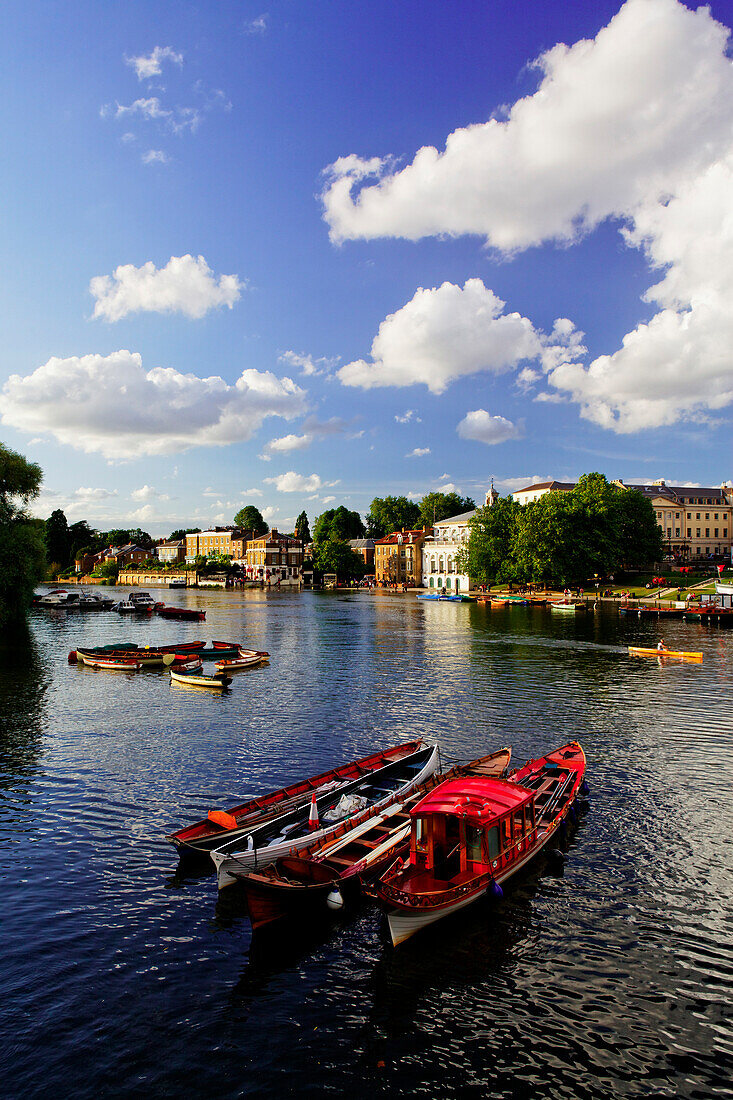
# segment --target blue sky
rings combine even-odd
[[[1,440],[41,464],[46,475],[37,515],[59,508],[100,528],[138,524],[160,536],[176,527],[228,522],[248,502],[285,530],[304,507],[311,518],[339,503],[366,513],[372,497],[452,488],[481,501],[492,476],[501,492],[552,477],[567,481],[596,468],[611,477],[716,485],[730,477],[733,386],[733,80],[728,37],[731,4],[684,5],[674,0],[616,2],[395,2],[163,3],[10,3],[3,4],[0,81],[4,142],[2,165],[4,314],[0,408]]]

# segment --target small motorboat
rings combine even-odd
[[[585,778],[585,756],[578,742],[572,742],[545,756],[528,763],[508,780],[474,776],[452,779],[434,788],[411,809],[412,827],[409,860],[397,859],[376,884],[377,895],[387,908],[388,926],[395,947],[420,930],[464,908],[488,892],[501,897],[501,884],[525,867],[577,813],[574,804]]]
[[[187,587],[187,583],[185,579],[171,579],[168,586],[170,588],[180,588],[184,589]]]
[[[80,605],[80,595],[78,591],[68,591],[64,589],[53,589],[42,595],[35,597],[33,601],[33,606],[47,608],[66,608],[79,609]]]
[[[96,592],[89,592],[83,589],[79,589],[79,604],[81,610],[98,610],[102,611],[111,610],[115,602],[113,598],[102,596]]]
[[[164,605],[159,603],[155,605],[156,613],[163,618],[190,621],[204,621],[206,617],[206,612],[202,610]]]
[[[232,678],[221,672],[213,675],[207,675],[194,671],[183,670],[175,671],[171,665],[170,674],[171,681],[191,687],[213,690],[225,690],[232,684]]]
[[[314,792],[320,798],[327,793],[371,774],[393,762],[410,757],[425,744],[419,739],[379,751],[306,779],[301,780],[257,798],[253,798],[228,810],[211,810],[207,817],[166,836],[182,856],[205,856],[228,840],[234,845],[255,828],[290,811],[309,806]]]
[[[420,743],[420,747],[410,754],[386,763],[368,774],[311,798],[311,802],[284,813],[256,827],[252,827],[234,840],[226,840],[210,852],[218,873],[219,890],[237,881],[234,872],[265,866],[282,856],[293,854],[326,836],[333,835],[349,819],[372,807],[383,806],[397,798],[406,795],[430,777],[437,769],[439,761],[439,746]]]
[[[666,649],[635,647],[629,646],[628,649],[629,656],[669,658],[694,661],[699,662],[703,662],[703,652],[685,651],[675,651]]]
[[[217,660],[214,666],[219,670],[225,672],[235,671],[256,666],[269,659],[270,654],[265,651],[253,651],[240,649],[238,657],[234,658]]]
[[[303,918],[343,907],[344,899],[356,896],[363,885],[374,878],[409,846],[410,820],[409,811],[430,789],[450,778],[475,774],[498,777],[504,775],[511,759],[511,749],[505,748],[465,765],[457,765],[448,772],[433,776],[405,797],[397,798],[386,806],[369,810],[351,819],[333,835],[303,849],[298,855],[284,856],[265,868],[234,873],[246,890],[248,912],[254,929],[286,917]]]

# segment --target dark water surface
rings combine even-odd
[[[546,611],[429,603],[385,595],[166,593],[166,599],[206,607],[203,624],[123,620],[114,613],[35,612],[27,635],[0,642],[0,1094],[4,1097],[218,1097],[321,1094],[516,1097],[730,1097],[733,1078],[733,633],[679,622],[663,625],[669,647],[705,650],[703,666],[628,659],[622,646],[657,642],[657,623],[618,619],[615,609],[571,618]],[[207,812],[415,735],[440,740],[445,762],[513,744],[515,764],[576,737],[586,749],[592,807],[570,843],[562,877],[536,869],[495,905],[480,903],[393,951],[377,909],[367,905],[332,920],[314,933],[292,928],[273,939],[255,943],[240,902],[216,893],[215,877],[181,878],[164,833]],[[176,687],[161,670],[128,675],[67,665],[67,652],[77,645],[124,640],[157,643],[198,638],[235,639],[272,652],[270,665],[236,674],[231,693],[219,697]]]

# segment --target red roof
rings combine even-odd
[[[526,803],[533,797],[533,793],[516,783],[480,776],[471,776],[447,781],[429,792],[411,811],[412,815],[439,814],[465,817],[482,826],[490,819],[500,816]]]

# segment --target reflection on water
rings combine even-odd
[[[710,1096],[727,1092],[733,1060],[729,1006],[733,989],[731,874],[733,695],[733,634],[677,622],[663,624],[668,646],[705,650],[702,667],[627,659],[628,644],[656,645],[657,623],[620,620],[613,609],[566,618],[540,610],[439,604],[383,594],[167,592],[165,601],[206,608],[206,623],[122,620],[114,614],[35,613],[30,634],[0,649],[0,823],[3,967],[0,973],[0,1045],[14,1054],[0,1066],[6,1094],[74,1091],[74,1095],[228,1097],[300,1092],[508,1096]],[[511,743],[515,764],[574,737],[587,749],[592,808],[571,840],[562,877],[537,867],[497,904],[478,904],[394,951],[388,944],[378,908],[368,903],[332,917],[320,927],[253,939],[241,896],[217,892],[214,874],[183,872],[163,834],[206,813],[417,734],[440,742],[445,763]],[[118,677],[67,664],[67,652],[81,644],[174,642],[196,638],[236,640],[271,653],[270,664],[235,677],[229,694],[175,691],[163,670]]]

